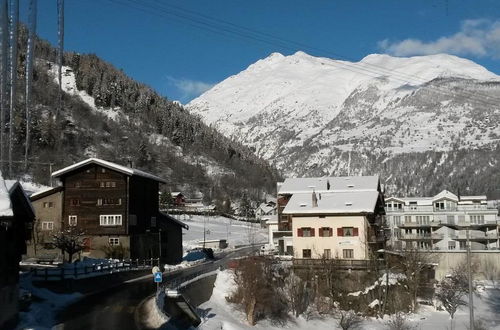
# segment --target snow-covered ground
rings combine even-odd
[[[234,220],[219,216],[182,215],[173,215],[175,217],[189,226],[189,230],[183,229],[183,245],[185,251],[201,246],[198,242],[203,241],[203,232],[205,227],[206,235],[206,240],[227,239],[228,247],[233,247],[237,245],[243,245],[252,243],[264,243],[268,241],[267,230],[260,227],[260,224]]]
[[[274,326],[268,321],[259,321],[256,326],[250,326],[246,323],[244,313],[236,309],[234,305],[227,302],[226,298],[235,287],[230,269],[218,273],[212,297],[206,302],[199,306],[199,311],[203,319],[199,328],[206,330],[227,329],[236,330],[251,329],[255,330],[272,329],[339,329],[334,318],[311,319],[307,320],[303,317],[295,318],[284,326]],[[500,330],[500,316],[498,312],[500,308],[500,290],[490,289],[485,289],[476,294],[474,302],[476,319],[481,319],[485,321],[488,329]],[[450,329],[450,320],[446,311],[438,311],[432,306],[422,306],[418,314],[411,314],[407,319],[419,330],[429,329],[438,330]],[[454,330],[464,330],[468,328],[469,316],[468,307],[464,306],[455,314]],[[364,322],[362,329],[379,330],[387,330],[387,321],[390,319],[386,316],[384,320],[369,318]]]
[[[32,301],[27,312],[20,312],[20,322],[18,325],[17,329],[36,329],[38,330],[51,329],[54,322],[54,317],[59,310],[77,300],[82,296],[80,293],[66,294],[58,294],[46,289],[36,287],[32,285],[32,276],[26,274],[21,277],[20,285],[21,289],[21,294],[31,294],[32,298]]]

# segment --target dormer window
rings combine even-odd
[[[307,205],[308,204],[302,203],[301,202],[300,207],[306,207]]]

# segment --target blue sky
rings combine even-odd
[[[353,0],[222,0],[66,0],[65,49],[84,53],[94,53],[122,69],[131,77],[147,84],[168,98],[185,103],[216,83],[243,70],[249,65],[273,52],[288,54],[301,50],[312,55],[358,61],[370,53],[387,53],[399,56],[406,56],[439,53],[450,53],[476,61],[495,73],[500,74],[500,0],[459,1],[449,0],[392,0],[363,1]],[[38,32],[41,37],[55,44],[57,39],[56,0],[39,0]],[[26,1],[22,1],[21,10],[25,11]]]

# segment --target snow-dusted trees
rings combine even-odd
[[[74,227],[69,228],[61,231],[53,235],[53,242],[55,247],[61,249],[62,253],[67,253],[68,257],[68,263],[71,263],[73,260],[73,256],[84,249],[84,232],[81,230]]]
[[[450,324],[452,330],[453,328],[453,322],[454,316],[458,308],[467,304],[464,296],[469,292],[468,280],[466,264],[462,263],[452,270],[451,274],[447,276],[439,282],[435,295],[437,300],[440,301],[445,310],[450,314]]]

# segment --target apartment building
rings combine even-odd
[[[452,251],[465,250],[467,245],[467,239],[471,244],[471,250],[491,250],[500,248],[498,228],[498,210],[494,204],[487,200],[486,196],[458,196],[444,189],[443,191],[432,197],[390,197],[386,199],[385,207],[387,214],[387,222],[391,230],[390,244],[398,250],[410,246],[423,249],[444,250]]]

